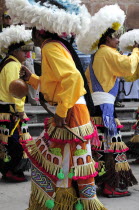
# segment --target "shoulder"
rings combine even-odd
[[[10,71],[10,72],[15,70],[19,70],[20,72],[21,65],[15,61],[11,61],[4,66],[5,71]]]
[[[56,51],[61,51],[66,48],[64,46],[62,43],[58,41],[52,41],[50,42],[49,42],[43,46],[42,51],[43,53],[44,51],[47,52],[58,50]]]

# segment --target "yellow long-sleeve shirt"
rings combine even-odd
[[[53,41],[46,44],[42,47],[42,73],[41,77],[32,74],[28,83],[32,85],[36,90],[38,86],[40,83],[40,90],[44,95],[44,97],[48,102],[57,103],[56,114],[60,116],[61,117],[66,117],[68,109],[74,106],[74,105],[79,98],[86,93],[85,89],[84,88],[84,83],[82,77],[80,73],[76,68],[75,64],[70,54],[60,43],[56,42]]]
[[[24,110],[24,105],[25,97],[21,99],[14,98],[9,92],[9,86],[12,81],[17,79],[19,78],[19,74],[21,66],[21,64],[15,57],[11,56],[8,57],[11,58],[15,61],[12,61],[6,64],[2,70],[0,74],[0,101],[6,102],[9,103],[15,104],[16,111],[19,112],[23,112]]]
[[[132,82],[138,79],[139,79],[139,64],[135,72],[132,76],[124,77],[125,81],[130,82]]]
[[[105,92],[109,92],[111,90],[115,83],[117,77],[120,77],[129,76],[133,75],[137,68],[139,61],[139,50],[138,48],[134,48],[132,54],[129,56],[125,55],[121,55],[116,49],[105,45],[101,45],[99,49],[96,53],[94,58],[93,67],[95,75],[102,87]],[[89,83],[90,90],[92,91],[92,87],[90,78],[89,67],[86,71],[86,76]]]

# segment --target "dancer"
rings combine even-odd
[[[24,146],[25,149],[32,162],[32,190],[28,210],[43,210],[47,209],[64,210],[82,209],[87,210],[105,210],[105,208],[96,196],[96,188],[94,178],[97,174],[95,167],[95,163],[92,159],[90,141],[94,134],[94,128],[90,120],[85,98],[89,98],[86,93],[87,85],[79,59],[70,43],[59,37],[63,32],[68,33],[79,33],[86,28],[85,20],[90,21],[90,16],[84,5],[81,6],[74,1],[73,4],[66,1],[50,1],[40,5],[37,11],[37,5],[33,1],[32,5],[27,1],[14,1],[11,3],[16,4],[17,11],[20,7],[20,13],[17,14],[19,20],[22,16],[24,21],[29,23],[34,22],[27,19],[26,12],[31,14],[27,17],[35,20],[34,24],[37,26],[32,29],[32,38],[35,45],[41,47],[42,55],[42,62],[41,77],[32,74],[25,68],[21,71],[21,75],[25,72],[24,79],[36,89],[40,84],[40,90],[47,102],[52,105],[55,110],[54,117],[49,119],[45,119],[45,130],[37,140],[28,142]],[[12,9],[13,5],[7,1],[7,5],[12,14],[15,8]],[[43,101],[43,106],[46,107],[46,105]],[[86,89],[84,87],[84,80]]]
[[[24,42],[31,40],[31,31],[25,30],[25,26],[16,26],[12,25],[11,27],[4,29],[2,33],[0,33],[0,51],[3,50],[7,55],[0,64],[0,171],[2,174],[4,180],[21,182],[26,180],[23,171],[29,168],[29,164],[28,160],[23,159],[23,150],[22,146],[20,142],[21,141],[27,140],[31,138],[28,132],[28,128],[26,122],[28,119],[24,112],[24,107],[25,97],[20,99],[15,98],[9,91],[9,87],[12,81],[18,79],[20,70],[22,64],[26,58],[26,52],[23,48],[26,43]]]
[[[120,38],[119,46],[122,51],[124,52],[128,52],[129,56],[131,54],[133,47],[135,43],[139,43],[139,29],[133,29],[135,30],[130,30],[122,35]],[[129,148],[128,154],[132,154],[133,157],[137,159],[131,162],[134,164],[139,164],[139,108],[136,113],[136,120],[137,120],[133,127],[134,131],[135,129],[134,135],[127,144],[127,145]],[[132,76],[125,77],[125,81],[129,82],[133,82],[139,79],[139,67],[138,67],[135,72]]]
[[[92,92],[92,98],[95,106],[94,113],[92,117],[98,129],[99,133],[100,141],[100,145],[96,146],[97,147],[92,146],[93,154],[99,162],[99,175],[96,180],[98,185],[102,188],[104,195],[108,197],[120,197],[130,195],[130,192],[128,191],[128,187],[138,183],[132,172],[127,160],[126,155],[127,147],[123,141],[120,133],[120,129],[121,125],[119,123],[116,119],[116,115],[114,107],[114,103],[118,90],[118,82],[117,77],[129,76],[133,74],[138,66],[139,58],[139,52],[138,45],[134,45],[134,48],[131,56],[121,55],[117,50],[119,42],[118,38],[119,34],[118,30],[123,24],[125,17],[124,12],[120,9],[118,5],[109,5],[101,8],[99,12],[95,14],[92,18],[92,22],[89,27],[85,34],[79,36],[77,42],[79,50],[85,53],[90,53],[94,50],[95,52],[92,56],[91,62],[86,72],[90,88]]]

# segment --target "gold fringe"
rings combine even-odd
[[[130,142],[135,143],[139,143],[139,135],[137,135],[133,136],[130,140]]]
[[[49,194],[47,194],[39,187],[33,182],[31,184],[31,192],[32,190],[30,201],[29,202],[32,207],[34,200],[36,200],[38,204],[40,204],[41,207],[44,207],[46,200],[51,199],[53,199],[47,195]]]
[[[86,176],[92,174],[93,174],[97,171],[96,170],[94,166],[94,162],[90,162],[90,163],[82,165],[77,165],[79,166],[74,167],[74,170],[75,176]]]
[[[105,162],[103,161],[98,161],[98,168],[96,168],[98,172],[99,171],[103,168],[103,167],[105,164]]]
[[[52,124],[50,124],[47,131],[48,135],[52,137],[50,138],[53,138],[60,139],[64,141],[65,140],[70,140],[78,138],[75,136],[67,130],[64,128],[54,128],[56,127]],[[88,122],[90,123],[84,125],[72,128],[70,129],[78,135],[84,136],[91,135],[94,131],[94,130],[93,126],[91,122]]]
[[[95,124],[96,125],[100,125],[104,126],[103,122],[102,117],[94,117],[92,118]],[[117,126],[120,125],[121,125],[121,124],[118,118],[115,118],[115,122]]]
[[[117,126],[121,125],[120,120],[117,118],[115,118],[115,121]]]
[[[45,158],[40,151],[36,145],[34,140],[33,140],[29,142],[28,142],[26,146],[30,149],[30,154],[34,159],[38,161],[39,165],[40,163],[42,167],[48,172],[53,175],[57,175],[57,172],[58,174],[61,168],[61,166],[55,164],[46,159]]]
[[[1,135],[1,141],[5,143],[9,143],[8,142],[9,135]]]
[[[95,125],[104,125],[103,122],[102,117],[92,117],[93,120]]]
[[[109,149],[112,150],[123,150],[127,148],[128,148],[124,142],[112,142]]]
[[[74,188],[57,188],[56,191],[56,196],[54,200],[55,204],[53,210],[64,210],[68,209],[69,210],[73,210],[75,204],[77,200],[76,196],[76,192],[75,192]],[[33,183],[32,184],[32,192],[29,203],[29,207],[28,210],[47,210],[49,209],[45,207],[45,204],[46,200],[51,199],[53,199],[50,197],[42,190]]]
[[[107,210],[104,206],[99,200],[96,196],[95,198],[91,199],[81,199],[81,203],[82,202],[84,207],[83,210],[90,210],[88,209],[93,210]]]
[[[0,144],[0,159],[4,159],[6,155],[5,149],[3,145]]]
[[[116,172],[123,171],[129,171],[130,169],[129,163],[128,162],[125,162],[121,163],[117,163],[115,164],[115,168]]]
[[[21,135],[22,140],[27,140],[31,138],[30,133],[26,132],[28,133],[23,133],[19,134]]]
[[[10,113],[0,113],[0,120],[10,120],[11,113],[10,115]]]

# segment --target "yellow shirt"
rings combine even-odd
[[[130,82],[132,82],[138,79],[139,79],[139,64],[135,72],[132,76],[124,77],[125,81]]]
[[[132,54],[129,56],[125,55],[121,55],[116,49],[105,45],[101,45],[99,49],[96,53],[94,58],[93,67],[95,75],[102,87],[105,92],[109,92],[111,90],[115,83],[117,77],[120,77],[129,76],[133,75],[137,68],[139,61],[139,50],[138,48],[134,48]],[[90,78],[89,67],[86,72],[86,76],[89,82],[90,91],[91,90],[92,90]]]
[[[53,103],[57,103],[56,114],[60,116],[61,117],[66,117],[68,109],[74,106],[74,105],[79,98],[86,93],[85,89],[84,88],[84,83],[82,77],[80,73],[76,68],[75,64],[70,54],[60,43],[56,42],[50,42],[46,44],[45,44],[42,49],[42,74],[40,78],[39,77],[35,75],[31,75],[30,79],[28,83],[32,85],[36,90],[38,86],[40,83],[40,90],[43,94],[47,102]]]
[[[5,65],[0,74],[0,101],[6,102],[9,103],[15,104],[16,111],[19,112],[23,112],[24,110],[24,105],[25,97],[21,99],[14,98],[9,92],[9,86],[12,81],[17,79],[19,78],[19,74],[21,66],[21,64],[15,57],[11,56],[8,57],[11,58],[16,61],[15,62],[13,61],[10,62]]]

